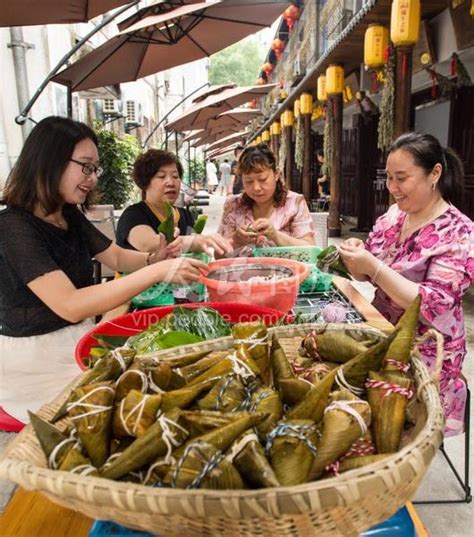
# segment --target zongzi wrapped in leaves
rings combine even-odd
[[[281,379],[291,379],[295,378],[295,375],[288,359],[276,335],[273,333],[272,340],[270,359],[272,369],[274,386],[277,386]]]
[[[267,437],[265,450],[270,459],[271,465],[277,478],[279,483],[283,486],[289,486],[298,485],[307,482],[310,470],[315,456],[317,452],[318,432],[316,425],[313,420],[289,420],[279,422],[275,428],[269,433]]]
[[[384,369],[388,371],[398,371],[406,372],[408,366],[416,336],[420,313],[421,299],[421,295],[418,295],[399,320],[396,326],[398,333],[391,343],[386,353],[384,365]]]
[[[248,484],[253,488],[267,488],[281,486],[265,454],[265,452],[259,441],[258,437],[253,433],[246,433],[240,438],[236,440],[230,449],[228,457]]]
[[[255,412],[267,413],[268,417],[263,422],[256,426],[256,430],[261,437],[265,437],[273,429],[283,416],[283,405],[280,399],[279,393],[268,387],[262,387],[253,392],[251,399],[250,409]]]
[[[378,453],[387,453],[396,452],[399,448],[401,438],[405,421],[405,414],[407,405],[414,393],[411,387],[412,383],[410,379],[402,376],[396,373],[389,373],[379,374],[374,372],[370,372],[366,385],[368,396],[368,400],[372,410],[373,420],[372,424],[373,432]]]
[[[330,245],[319,253],[317,257],[317,267],[321,270],[325,272],[330,272],[342,277],[350,279],[350,275],[342,259],[336,246]]]
[[[161,411],[166,412],[176,408],[187,408],[204,392],[209,390],[217,380],[214,378],[210,378],[197,384],[187,385],[180,389],[161,393]]]
[[[149,391],[156,393],[160,393],[164,391],[170,391],[179,389],[185,386],[186,382],[185,378],[177,370],[173,369],[169,363],[162,361],[157,366],[148,368],[146,369],[149,387]]]
[[[61,471],[69,471],[83,475],[98,475],[97,469],[91,463],[90,459],[85,456],[82,448],[79,442],[76,442],[67,453],[60,465],[58,469]]]
[[[247,398],[247,390],[240,378],[236,375],[227,375],[217,381],[205,397],[201,398],[197,403],[199,408],[205,410],[218,410],[226,412],[242,409]]]
[[[113,420],[113,433],[115,437],[121,437],[128,436],[139,437],[143,436],[149,427],[156,421],[161,403],[161,394],[155,395],[144,394],[137,390],[131,390],[125,398],[121,400],[114,413]]]
[[[344,363],[368,349],[364,344],[351,336],[351,331],[320,328],[321,329],[312,330],[302,341],[299,351],[302,356],[307,356],[316,361],[327,361],[340,363]]]
[[[180,446],[188,436],[188,430],[183,426],[184,422],[179,409],[175,409],[166,414],[162,414],[152,426],[148,428],[144,435],[137,439],[106,467],[101,468],[101,476],[110,479],[117,479],[129,473],[140,469],[158,458],[166,455],[168,461],[171,456],[172,448]]]
[[[28,411],[29,417],[41,447],[46,457],[49,468],[58,469],[68,452],[77,441],[77,436],[73,433],[68,436],[55,427],[55,426],[44,420],[32,412]]]
[[[182,367],[180,367],[179,372],[184,378],[187,384],[204,373],[212,367],[220,362],[224,358],[228,355],[228,351],[223,352],[217,352],[210,355],[204,357],[192,364]]]
[[[145,394],[148,390],[148,378],[144,371],[141,362],[135,359],[128,369],[123,373],[120,376],[117,380],[115,390],[116,388],[116,397],[115,395],[116,402],[118,402],[125,398],[131,390],[137,390]]]
[[[93,369],[84,374],[76,388],[99,382],[108,381],[116,381],[120,375],[126,371],[133,361],[136,354],[135,350],[126,347],[122,347],[111,350],[102,358],[97,361]],[[53,424],[66,415],[69,398],[59,409],[51,421]]]
[[[103,465],[109,456],[109,452],[111,436],[111,425],[113,410],[113,406],[115,395],[115,390],[111,382],[101,382],[77,388],[72,391],[70,402],[67,407],[68,413],[76,427],[80,441],[93,464],[97,468]]]
[[[167,475],[164,480],[164,484],[168,484],[173,488],[194,489],[201,488],[217,490],[236,489],[241,489],[245,488],[239,473],[232,464],[224,457],[223,453],[210,444],[200,441],[195,441],[186,446],[184,452],[176,464],[172,465]]]
[[[309,381],[304,379],[296,378],[290,378],[286,379],[281,379],[279,383],[279,390],[281,397],[282,401],[287,405],[291,406],[300,403],[304,398],[307,393],[313,388],[313,384]]]
[[[196,411],[188,410],[182,411],[182,414],[190,433],[190,437],[201,435],[210,431],[211,430],[225,426],[243,417],[248,417],[251,413],[244,411],[239,411],[227,412],[203,410]]]
[[[335,462],[347,452],[356,440],[365,434],[371,422],[371,413],[369,404],[365,401],[358,398],[346,390],[331,393],[331,402],[324,412],[322,434],[310,473],[310,480],[317,479],[322,476],[328,466]]]
[[[261,320],[255,322],[237,323],[232,328],[232,335],[234,339],[234,344],[237,350],[242,346],[248,352],[259,368],[261,378],[265,384],[269,385],[271,380],[270,354],[267,327]]]

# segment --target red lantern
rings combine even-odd
[[[276,59],[279,60],[285,47],[285,42],[282,40],[277,38],[273,40],[271,47],[271,49],[275,54]]]
[[[258,77],[257,84],[258,85],[263,85],[267,82],[266,81],[264,78],[260,77],[259,79]]]
[[[267,79],[268,79],[273,69],[273,65],[269,62],[263,63],[262,70],[265,74]]]
[[[284,19],[287,23],[289,31],[290,32],[292,31],[295,21],[299,20],[300,14],[300,10],[296,5],[292,4],[284,11],[283,16]]]

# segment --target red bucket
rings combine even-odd
[[[173,311],[176,306],[164,306],[141,310],[123,315],[108,321],[98,324],[80,339],[75,350],[75,359],[81,369],[86,369],[83,359],[88,357],[91,347],[96,346],[95,334],[131,336],[135,335],[157,322],[163,317]],[[202,303],[186,304],[181,307],[196,308],[206,306],[214,309],[219,312],[226,322],[233,323],[262,320],[270,327],[283,317],[283,312],[269,308],[247,304],[228,303]]]

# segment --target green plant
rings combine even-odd
[[[192,185],[193,181],[202,182],[204,181],[206,172],[205,171],[205,163],[203,159],[198,157],[190,159],[190,168],[189,179]]]
[[[99,143],[99,152],[101,165],[104,169],[104,173],[99,179],[97,188],[100,194],[100,203],[105,204],[112,204],[117,209],[122,208],[129,199],[133,190],[134,184],[130,177],[130,171],[133,164],[140,151],[137,140],[131,136],[127,135],[120,136],[110,131],[104,129],[103,126],[95,124],[95,129]]]

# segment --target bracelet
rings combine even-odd
[[[146,266],[150,265],[151,263],[151,259],[154,255],[154,252],[150,252],[147,254],[146,261]]]
[[[372,278],[372,282],[375,284],[378,277],[384,264],[382,260],[379,260],[379,263],[375,272]]]

